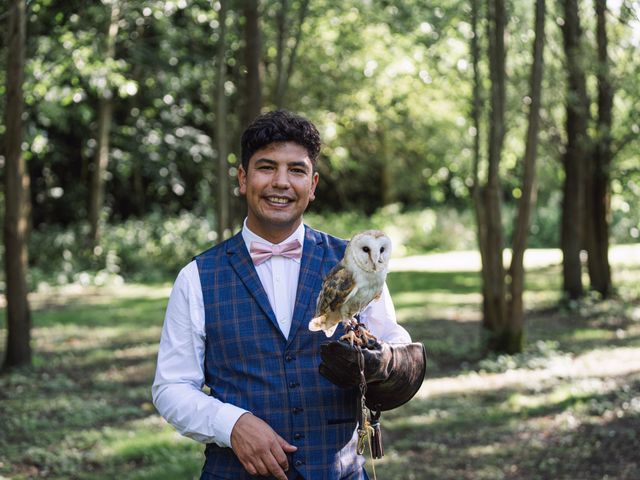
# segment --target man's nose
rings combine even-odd
[[[276,171],[273,177],[272,182],[273,187],[276,188],[285,189],[289,187],[289,179],[288,172],[286,168],[280,168],[276,170]]]

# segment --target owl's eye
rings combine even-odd
[[[385,250],[385,248],[383,247],[380,248],[380,253],[383,253]]]
[[[368,246],[364,246],[362,249],[365,253],[369,253],[370,251],[369,247]]]

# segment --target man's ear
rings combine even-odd
[[[240,194],[245,195],[246,193],[246,180],[247,174],[243,166],[241,165],[238,169],[237,175],[239,184],[239,190]]]
[[[314,172],[312,178],[312,182],[310,190],[309,201],[311,201],[315,200],[315,190],[317,186],[319,180],[319,176],[318,172]]]

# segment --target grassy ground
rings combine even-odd
[[[417,397],[405,406],[383,415],[386,456],[374,464],[379,479],[492,479],[640,479],[640,262],[630,262],[627,254],[614,268],[619,297],[607,302],[588,301],[558,308],[559,267],[552,262],[537,263],[528,276],[527,352],[517,356],[482,359],[479,350],[479,278],[476,271],[462,268],[417,268],[390,273],[389,282],[400,320],[427,348],[429,364],[427,379]],[[63,291],[33,297],[35,367],[0,376],[0,478],[157,479],[197,478],[202,460],[201,446],[178,435],[154,412],[149,393],[168,286],[126,286],[112,289]],[[0,330],[0,340],[4,346],[4,330]]]

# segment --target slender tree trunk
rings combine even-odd
[[[30,342],[31,320],[26,279],[28,263],[28,251],[27,244],[30,202],[29,197],[29,177],[22,151],[24,131],[23,119],[24,105],[23,91],[26,35],[26,2],[19,0],[11,0],[8,6],[9,16],[8,20],[7,41],[6,114],[5,149],[6,161],[4,175],[5,200],[4,241],[4,258],[6,281],[7,348],[4,363],[5,368],[31,364],[32,354]]]
[[[569,299],[578,299],[584,294],[581,276],[581,263],[580,256],[585,206],[584,199],[584,169],[588,165],[586,144],[587,140],[588,103],[581,45],[582,35],[578,13],[577,0],[563,0],[564,14],[563,34],[568,82],[566,109],[567,144],[564,159],[565,178],[563,192],[561,243],[563,254],[563,290]]]
[[[298,19],[295,36],[285,68],[285,61],[286,41],[288,34],[287,20],[289,8],[289,4],[288,0],[281,0],[282,6],[277,18],[278,28],[278,51],[276,61],[277,74],[276,81],[276,88],[274,98],[274,102],[277,108],[284,108],[285,104],[285,99],[290,79],[293,73],[297,52],[302,36],[303,25],[308,11],[309,0],[302,0],[299,9]]]
[[[482,201],[482,190],[479,175],[481,156],[481,122],[482,100],[481,81],[479,69],[480,57],[480,48],[478,40],[479,34],[480,0],[472,0],[471,7],[471,17],[472,31],[471,48],[473,71],[473,87],[471,111],[472,122],[475,130],[475,135],[473,143],[473,179],[471,191],[476,219],[478,248],[480,252],[482,266],[487,264],[486,254],[487,250],[487,228]],[[488,297],[486,287],[490,281],[486,269],[482,268],[482,276],[483,318],[488,317],[486,301]]]
[[[499,169],[505,132],[504,114],[505,110],[506,70],[505,66],[506,54],[504,39],[506,23],[506,10],[504,0],[490,0],[488,9],[489,55],[491,86],[490,118],[488,148],[488,171],[486,187],[482,191],[481,201],[483,205],[486,222],[486,250],[483,267],[486,271],[486,283],[483,289],[485,296],[485,314],[483,322],[485,346],[487,350],[497,352],[509,351],[512,343],[511,334],[506,314],[505,279],[503,260],[503,235],[501,221],[501,211]]]
[[[608,56],[608,40],[606,28],[606,0],[595,0],[595,6],[597,25],[597,45],[598,57],[597,74],[598,96],[598,111],[596,139],[593,150],[593,159],[591,183],[591,191],[586,194],[591,198],[590,209],[588,213],[590,220],[587,233],[588,267],[591,287],[601,294],[603,298],[609,297],[612,292],[611,268],[608,260],[609,240],[609,172],[612,160],[612,115],[614,91],[610,76],[610,72]]]
[[[105,178],[108,166],[110,130],[113,114],[113,102],[111,89],[107,87],[100,97],[98,113],[98,123],[97,148],[92,170],[89,215],[91,240],[93,245],[98,244],[100,235],[100,226],[101,214],[104,206],[105,188]],[[113,0],[111,7],[111,14],[106,43],[105,62],[114,58],[116,38],[118,30],[119,8],[118,0]],[[105,71],[105,80],[107,75]]]
[[[544,30],[545,14],[545,0],[536,0],[535,11],[535,36],[533,50],[533,60],[530,79],[530,96],[531,100],[528,123],[525,152],[523,163],[522,195],[519,202],[513,241],[512,257],[509,272],[511,280],[510,284],[509,319],[511,327],[513,343],[512,347],[514,351],[522,351],[524,324],[524,306],[523,302],[524,280],[525,275],[523,261],[529,231],[531,211],[535,203],[536,194],[535,183],[535,168],[540,120],[541,90],[543,71],[543,53],[545,38]]]
[[[284,103],[285,78],[286,74],[284,65],[284,61],[286,46],[286,42],[288,35],[288,28],[287,19],[289,7],[289,0],[280,0],[281,6],[276,18],[277,27],[276,64],[276,77],[274,101],[277,108],[282,108]]]
[[[226,32],[227,0],[220,0],[219,22],[220,30],[218,41],[217,57],[216,106],[216,115],[215,134],[218,153],[218,177],[217,206],[218,220],[217,229],[219,240],[225,239],[225,233],[229,228],[229,184],[228,167],[227,112],[227,101],[225,93],[226,63],[225,53],[226,49]]]
[[[244,126],[250,124],[260,113],[262,103],[260,62],[261,56],[261,38],[259,4],[257,0],[244,0],[245,32],[245,52],[246,80]]]

